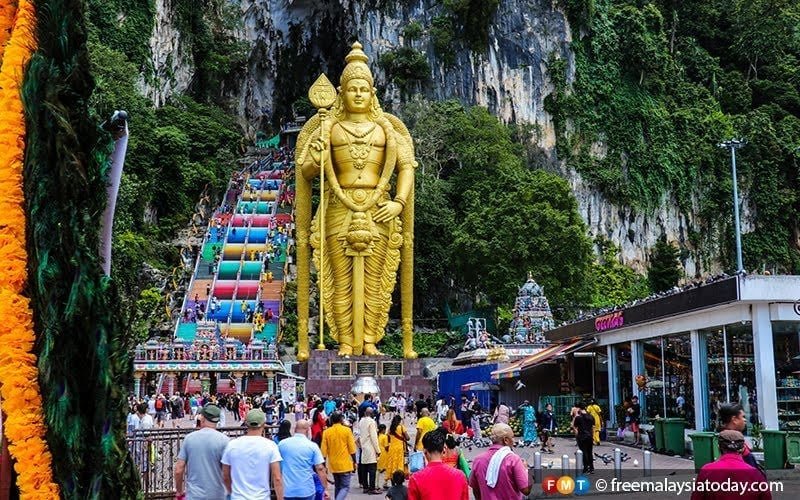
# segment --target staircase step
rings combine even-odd
[[[193,341],[196,335],[197,329],[197,323],[191,322],[193,323],[180,323],[178,327],[176,336],[178,340],[182,340]]]

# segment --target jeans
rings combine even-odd
[[[350,486],[350,481],[352,473],[333,473],[334,479],[335,491],[334,500],[346,500],[349,492]]]

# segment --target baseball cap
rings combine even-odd
[[[734,430],[722,430],[718,436],[719,446],[721,450],[736,451],[740,451],[744,448],[745,438],[741,432]]]
[[[207,420],[211,422],[219,422],[220,420],[221,411],[220,407],[212,403],[208,403],[202,408],[200,412],[203,417]]]
[[[258,427],[265,424],[266,420],[266,416],[264,412],[260,409],[251,409],[247,414],[245,420],[248,427]]]

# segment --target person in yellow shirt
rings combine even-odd
[[[378,424],[378,437],[380,453],[377,466],[379,477],[383,476],[385,480],[383,484],[388,486],[389,482],[385,474],[389,448],[389,441],[386,426],[385,424]]]
[[[593,441],[594,445],[599,445],[600,441],[600,434],[602,423],[602,410],[597,404],[595,399],[591,399],[590,403],[586,409],[588,414],[594,418],[593,435]]]
[[[323,457],[328,461],[328,469],[333,473],[335,488],[334,498],[346,498],[349,492],[351,475],[356,468],[356,449],[355,440],[351,429],[342,424],[342,414],[338,412],[333,412],[330,417],[332,425],[323,432],[321,449]]]
[[[423,450],[422,439],[427,432],[434,430],[437,426],[435,422],[430,417],[428,408],[422,408],[420,412],[420,417],[418,420],[416,427],[417,430],[415,440],[415,448],[418,452]]]

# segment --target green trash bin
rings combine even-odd
[[[775,430],[762,430],[761,434],[764,452],[764,469],[783,469],[787,460],[786,432]]]
[[[664,447],[667,453],[678,455],[684,455],[686,450],[684,428],[685,430],[685,421],[680,418],[665,418],[663,421]]]
[[[659,452],[665,448],[664,431],[664,423],[663,419],[659,418],[653,420],[655,439],[655,450]]]
[[[689,435],[692,441],[695,471],[699,471],[702,466],[715,460],[715,455],[714,450],[718,450],[716,435],[714,432],[696,432]]]
[[[789,463],[794,464],[800,464],[800,432],[789,431],[786,436],[787,454],[788,459]]]

